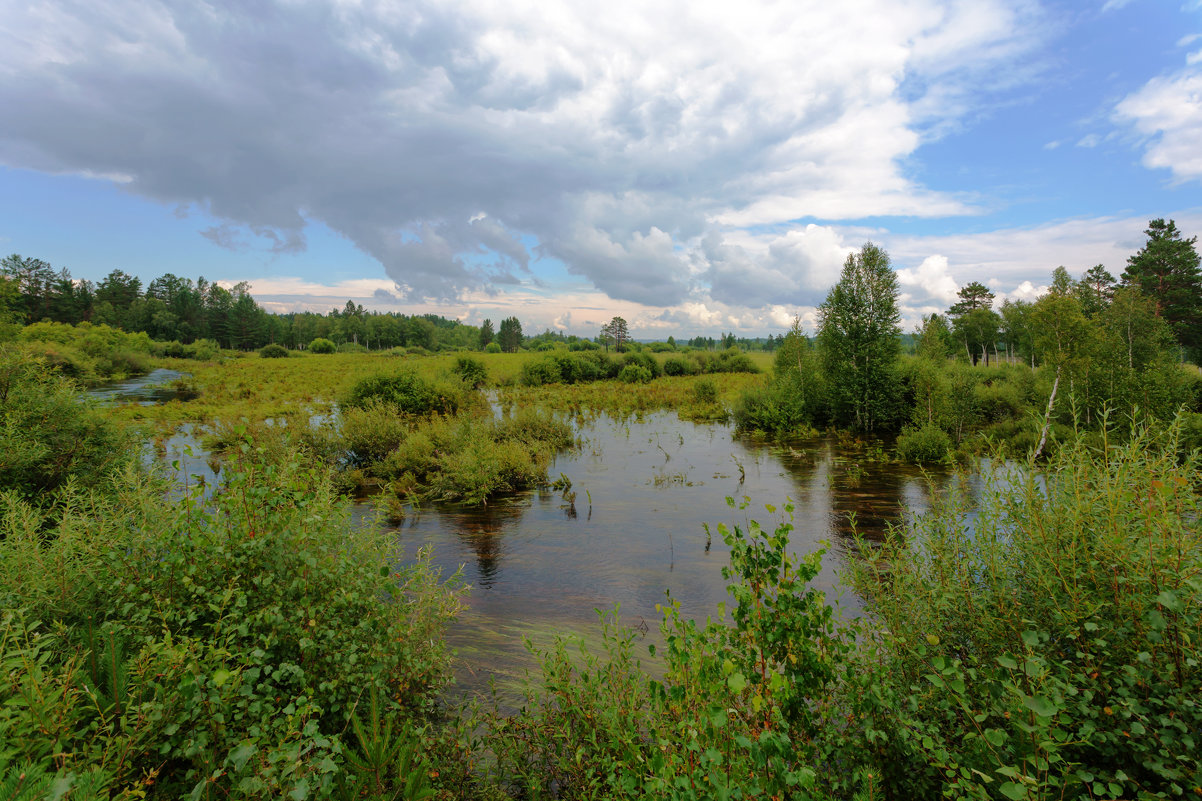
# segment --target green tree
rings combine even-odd
[[[486,348],[489,343],[493,341],[495,335],[491,319],[485,318],[480,325],[479,336],[479,348],[482,350]]]
[[[624,348],[624,344],[629,338],[627,323],[621,316],[615,316],[610,322],[602,326],[600,337],[607,350],[610,340],[614,343],[615,350],[621,352]]]
[[[502,320],[497,338],[498,343],[504,352],[516,352],[522,344],[522,329],[520,321],[515,317],[511,316]]]
[[[949,316],[956,317],[976,309],[991,309],[995,295],[982,284],[974,281],[959,290],[957,294],[960,300],[950,308],[948,312]]]
[[[1143,248],[1129,259],[1122,277],[1123,284],[1136,287],[1157,303],[1157,313],[1169,323],[1179,343],[1190,350],[1202,347],[1202,273],[1199,256],[1195,248],[1197,237],[1183,239],[1173,220],[1153,219],[1145,231],[1148,239]]]
[[[960,300],[949,309],[948,314],[952,319],[956,337],[964,347],[966,353],[974,365],[979,362],[988,363],[988,350],[990,346],[995,346],[1001,325],[1001,321],[998,315],[991,310],[995,295],[979,282],[971,282],[957,292]]]
[[[867,242],[858,253],[849,254],[843,268],[840,279],[819,308],[819,342],[836,423],[871,432],[893,417],[898,386],[895,371],[900,349],[900,316],[897,306],[898,285],[886,251]]]
[[[1113,297],[1115,280],[1102,264],[1098,264],[1088,270],[1082,278],[1076,283],[1074,290],[1086,316],[1091,318],[1102,312],[1108,305]]]

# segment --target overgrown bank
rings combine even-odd
[[[404,568],[372,530],[352,530],[322,468],[298,462],[294,451],[233,438],[226,487],[211,504],[166,502],[161,488],[127,471],[96,487],[80,488],[82,460],[37,507],[11,489],[0,495],[0,589],[4,594],[0,785],[38,799],[62,789],[70,798],[422,798],[714,798],[718,797],[859,798],[935,797],[1008,798],[1176,797],[1198,787],[1200,608],[1198,518],[1199,454],[1180,460],[1176,433],[1139,430],[1124,443],[1077,444],[998,479],[968,525],[966,499],[952,497],[856,565],[854,579],[877,613],[854,628],[835,627],[826,600],[809,585],[820,556],[792,556],[787,511],[767,510],[779,523],[722,528],[732,553],[728,577],[738,603],[721,623],[683,621],[669,602],[664,617],[668,671],[656,679],[640,670],[636,635],[614,628],[608,651],[588,658],[567,643],[543,656],[543,684],[516,716],[475,706],[456,718],[440,714],[438,692],[448,659],[440,632],[457,599],[420,561]],[[5,395],[4,420],[48,395],[19,391]]]

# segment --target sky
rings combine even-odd
[[[634,338],[780,334],[799,315],[807,331],[848,254],[870,240],[888,250],[898,276],[904,328],[953,303],[959,286],[980,280],[1001,298],[1035,298],[1060,264],[1076,276],[1099,262],[1118,277],[1152,217],[1173,218],[1187,237],[1202,234],[1202,0],[1100,0],[1093,2],[874,0],[551,2],[547,0],[237,0],[0,1],[0,251],[35,257],[95,282],[117,268],[148,281],[162,274],[248,284],[268,311],[330,310],[351,300],[373,310],[438,314],[473,324],[516,315],[528,334],[548,329],[592,337],[611,316],[624,316]]]

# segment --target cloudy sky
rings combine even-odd
[[[329,309],[351,298],[370,308],[437,313],[471,322],[517,315],[526,329],[594,335],[601,323],[620,313],[639,338],[782,331],[796,313],[810,321],[848,253],[869,239],[887,248],[899,275],[907,323],[950,304],[959,285],[979,279],[1001,296],[1033,297],[1061,263],[1076,275],[1100,262],[1118,276],[1151,217],[1174,217],[1187,236],[1202,233],[1202,0],[963,0],[633,1],[557,3],[546,0],[311,0],[105,0],[0,0],[0,251],[38,257],[95,281],[117,267],[148,280],[165,272],[249,284],[268,310]]]

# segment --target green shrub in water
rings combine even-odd
[[[951,438],[944,430],[936,425],[929,423],[918,428],[906,427],[899,436],[895,445],[899,458],[905,461],[920,463],[941,461],[951,452],[953,445]]]

